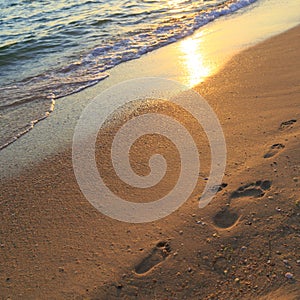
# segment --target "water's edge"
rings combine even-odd
[[[43,122],[39,122],[29,134],[13,143],[1,151],[0,160],[1,169],[0,178],[5,178],[13,176],[28,168],[33,168],[45,159],[72,147],[72,140],[75,127],[82,111],[88,103],[102,91],[122,81],[140,77],[161,77],[176,80],[185,84],[183,76],[186,70],[180,66],[182,42],[177,42],[152,52],[138,59],[127,62],[112,69],[111,76],[90,88],[85,89],[78,93],[56,100],[55,109],[50,118],[46,118]],[[212,52],[208,52],[205,59],[214,62],[217,66],[217,71],[235,54],[270,37],[285,31],[300,24],[300,18],[295,12],[295,7],[298,3],[293,2],[291,8],[283,15],[281,6],[274,0],[265,0],[261,6],[256,6],[242,14],[237,14],[227,18],[222,18],[208,25],[205,31],[200,30],[186,40],[188,42],[192,41],[200,44],[205,49],[213,48]],[[273,17],[265,19],[271,5],[273,9]],[[263,26],[258,26],[253,21],[255,15],[255,20],[261,24],[263,19],[267,21]],[[239,39],[233,38],[240,35]],[[219,51],[215,51],[216,47]]]
[[[191,35],[200,28],[202,28],[209,23],[222,17],[230,15],[244,8],[258,0],[228,0],[215,6],[209,5],[205,5],[205,9],[198,12],[190,12],[185,16],[176,20],[174,23],[159,24],[154,28],[155,34],[144,31],[135,33],[132,37],[116,41],[111,45],[104,45],[96,47],[89,53],[85,55],[79,60],[54,71],[23,79],[7,85],[5,84],[0,87],[1,100],[0,105],[0,113],[5,118],[0,118],[0,125],[2,129],[0,137],[0,151],[30,131],[34,126],[48,117],[54,108],[55,100],[77,93],[102,81],[110,75],[106,72],[125,62],[139,58],[153,51],[178,41],[183,38]],[[6,61],[5,57],[0,57],[3,63]]]

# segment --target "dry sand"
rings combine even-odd
[[[113,220],[103,215],[93,208],[80,192],[73,173],[70,149],[44,160],[39,167],[26,171],[13,179],[1,181],[1,194],[0,257],[1,261],[0,284],[0,299],[299,299],[300,261],[299,245],[300,233],[300,81],[300,26],[245,51],[236,56],[217,74],[195,88],[201,93],[214,109],[220,119],[226,138],[228,150],[228,160],[223,188],[205,209],[197,209],[198,198],[202,193],[209,166],[204,164],[197,187],[188,201],[178,210],[168,217],[152,223],[135,225]],[[170,189],[178,172],[176,168],[176,149],[162,145],[155,136],[152,142],[142,154],[139,150],[143,143],[137,145],[133,158],[133,162],[144,158],[158,148],[163,151],[171,163],[170,179],[165,181],[157,191],[149,190],[142,201],[150,201],[152,196],[159,197],[161,192]],[[108,180],[117,193],[122,193],[127,190],[120,182],[110,181],[110,174]],[[108,146],[113,129],[103,131]],[[208,150],[202,146],[201,154],[205,162],[209,157]],[[195,141],[202,143],[204,136],[199,134]],[[198,130],[191,120],[185,125]],[[179,111],[171,110],[179,118],[184,117]],[[110,170],[108,163],[104,168],[104,176]],[[146,171],[137,167],[136,171],[144,175]],[[132,195],[144,196],[137,191],[131,191]]]

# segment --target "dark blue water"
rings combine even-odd
[[[213,0],[209,1],[177,0],[170,1],[142,0],[81,1],[69,0],[48,1],[44,0],[1,0],[0,5],[0,124],[1,128],[0,143],[0,149],[32,128],[36,122],[45,117],[52,111],[55,99],[79,91],[100,81],[109,75],[109,69],[125,61],[138,58],[148,52],[173,42],[192,33],[197,29],[218,18],[231,13],[256,1],[257,0]]]

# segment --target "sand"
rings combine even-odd
[[[166,218],[148,224],[129,224],[110,219],[94,209],[81,193],[74,176],[70,148],[52,157],[46,158],[39,166],[25,171],[14,178],[1,181],[1,202],[0,249],[1,256],[0,299],[299,299],[300,261],[299,245],[300,227],[300,138],[300,84],[300,26],[278,36],[274,37],[235,56],[220,72],[194,88],[211,104],[219,118],[226,138],[228,154],[227,165],[222,188],[211,203],[203,209],[198,209],[198,199],[202,192],[210,164],[203,164],[196,189],[186,203],[178,210]],[[163,183],[157,191],[151,189],[142,200],[150,201],[151,197],[159,197],[163,191],[170,189],[178,171],[176,167],[176,150],[168,145],[162,147],[159,140],[159,148],[171,163],[170,178]],[[148,156],[155,148],[148,146],[147,151],[140,151],[143,141],[133,154],[133,163]],[[127,188],[107,175],[108,183],[119,193],[124,193]],[[105,146],[109,144],[114,128],[104,129]],[[201,152],[204,162],[209,158],[208,148],[202,147]],[[178,110],[169,110],[178,118],[184,117]],[[186,121],[186,125],[198,130],[196,123]],[[199,143],[205,140],[202,132],[195,140]],[[108,162],[104,167],[103,175],[111,169]],[[136,171],[144,175],[148,171],[137,167]],[[144,196],[138,192],[131,191],[131,195]],[[98,159],[105,157],[105,148]]]

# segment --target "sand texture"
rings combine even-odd
[[[300,226],[300,26],[291,30],[270,39],[235,56],[220,72],[195,88],[212,106],[219,118],[226,138],[228,155],[226,170],[222,186],[213,201],[203,209],[198,209],[198,199],[202,192],[209,168],[209,149],[205,144],[205,135],[193,120],[187,120],[179,108],[161,107],[156,103],[149,107],[156,112],[158,108],[182,121],[188,127],[198,133],[194,140],[201,145],[202,164],[197,186],[188,201],[178,210],[166,218],[148,224],[127,224],[106,217],[93,208],[81,193],[74,176],[70,148],[52,157],[46,158],[38,168],[30,169],[16,177],[1,181],[0,268],[0,299],[7,299],[223,299],[300,299],[300,254],[299,250]],[[118,194],[126,194],[131,201],[151,201],[172,188],[178,174],[178,154],[173,146],[161,137],[153,136],[136,144],[132,154],[132,164],[138,174],[147,174],[147,157],[157,151],[165,155],[170,167],[166,177],[158,188],[143,192],[132,189],[128,192],[128,187],[111,174],[112,165],[109,161],[109,146],[115,130],[120,126],[116,124],[102,131],[105,147],[98,150],[97,159],[102,165],[102,173],[108,185]]]

